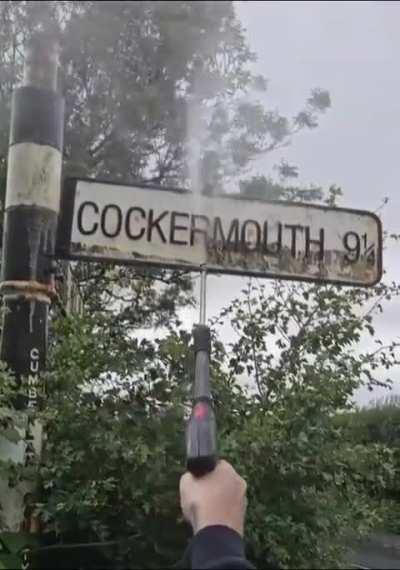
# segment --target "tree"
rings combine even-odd
[[[5,2],[1,3],[0,62],[2,81],[0,88],[0,116],[3,128],[0,134],[0,182],[4,191],[6,161],[11,92],[21,78],[24,41],[33,33],[44,29],[62,38],[62,69],[61,86],[66,98],[66,119],[63,175],[82,175],[124,181],[138,180],[166,185],[184,186],[197,181],[196,173],[191,172],[190,164],[195,160],[203,192],[222,193],[227,177],[240,176],[253,159],[289,142],[291,136],[303,128],[316,128],[318,115],[330,106],[329,94],[321,89],[314,89],[302,110],[291,121],[275,111],[266,111],[254,98],[255,91],[266,89],[266,80],[249,72],[249,64],[256,58],[248,47],[231,2],[47,2]],[[98,274],[108,273],[96,268],[93,274],[86,265],[84,272],[78,267],[76,276],[85,300],[93,297],[93,288],[86,289],[87,282],[96,283]],[[201,151],[193,153],[193,135],[200,139]],[[137,272],[125,270],[122,275],[134,279]],[[193,125],[193,116],[201,117],[198,125]]]
[[[0,114],[4,128],[0,133],[0,165],[5,172],[10,93],[21,73],[23,40],[40,28],[60,35],[63,49],[63,87],[67,104],[64,173],[183,186],[191,182],[197,192],[220,193],[229,177],[241,181],[240,189],[245,195],[269,198],[323,200],[323,189],[296,186],[297,168],[285,163],[278,164],[278,180],[261,176],[248,179],[246,171],[253,159],[286,144],[298,130],[316,128],[318,115],[331,105],[328,92],[315,88],[304,106],[292,120],[264,109],[256,99],[255,89],[266,89],[266,81],[248,71],[253,59],[231,2],[5,2],[1,3],[0,68],[4,80],[0,87]],[[48,375],[48,401],[42,415],[47,427],[46,452],[39,466],[43,492],[36,506],[46,531],[61,541],[119,540],[125,550],[130,567],[159,567],[178,558],[188,532],[180,522],[176,491],[183,458],[183,422],[189,398],[188,377],[192,368],[188,334],[182,329],[178,310],[192,301],[190,279],[178,272],[79,264],[72,269],[86,307],[83,315],[61,317],[54,310],[51,334],[51,357]],[[265,292],[253,302],[253,290],[245,293],[246,312],[241,314],[242,300],[229,307],[224,315],[239,326],[239,342],[228,352],[215,335],[213,365],[216,404],[221,434],[221,451],[237,464],[252,486],[249,519],[249,540],[252,556],[262,568],[269,551],[285,566],[328,566],[336,558],[347,528],[360,528],[355,515],[361,512],[367,524],[375,519],[357,485],[358,468],[353,461],[353,447],[343,447],[331,421],[332,413],[345,402],[377,359],[351,357],[347,349],[355,344],[365,323],[354,316],[353,305],[366,300],[360,291],[354,298],[333,288],[287,288],[278,282],[273,299]],[[272,326],[285,332],[279,340],[280,359],[275,363],[264,339],[273,335]],[[168,335],[141,341],[138,329],[166,327]],[[245,390],[241,384],[241,373],[255,374],[258,394]],[[383,479],[391,472],[386,449],[376,449]],[[315,369],[311,354],[321,348],[325,356]],[[12,481],[21,474],[12,466],[2,465]],[[6,402],[11,379],[4,371],[3,397]],[[295,335],[288,326],[292,320],[305,326]],[[331,187],[327,200],[333,201],[341,189]],[[371,454],[364,454],[364,465],[373,465]],[[332,324],[325,315],[334,312],[338,316]],[[395,361],[388,351],[384,352],[390,367]],[[5,431],[11,422],[7,416],[3,422]],[[198,126],[201,145],[194,138]]]
[[[62,84],[67,103],[65,154],[67,173],[92,175],[126,180],[139,179],[160,183],[181,184],[187,177],[185,153],[193,100],[207,110],[206,140],[201,158],[208,172],[211,162],[215,165],[211,176],[221,181],[226,172],[217,173],[222,162],[231,163],[233,169],[239,171],[258,155],[272,150],[288,142],[290,136],[303,128],[316,128],[318,115],[331,105],[328,92],[314,88],[304,107],[292,121],[275,112],[265,111],[260,103],[243,100],[256,88],[265,90],[265,80],[250,73],[248,66],[256,57],[248,48],[231,2],[160,2],[6,2],[2,2],[1,66],[2,76],[1,95],[2,117],[5,121],[2,133],[1,152],[4,160],[6,156],[10,93],[22,73],[22,56],[21,47],[27,36],[40,29],[54,30],[63,39]]]

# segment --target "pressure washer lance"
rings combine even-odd
[[[216,429],[215,414],[213,409],[210,385],[210,364],[211,342],[210,328],[205,325],[206,311],[206,271],[204,268],[201,272],[200,291],[200,323],[193,328],[195,362],[193,401],[193,407],[186,431],[186,452],[187,468],[194,476],[199,477],[211,472],[215,467],[217,462]]]

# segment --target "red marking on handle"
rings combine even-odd
[[[207,406],[203,403],[197,403],[194,409],[194,418],[199,420],[203,420],[206,418],[207,414]]]

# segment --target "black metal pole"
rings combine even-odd
[[[52,268],[60,199],[63,135],[64,102],[62,97],[57,91],[57,73],[59,62],[59,49],[55,38],[42,34],[31,39],[25,54],[23,85],[13,93],[6,196],[2,260],[2,290],[5,310],[3,319],[0,356],[15,374],[19,385],[18,392],[24,395],[19,400],[19,406],[28,411],[23,443],[14,444],[3,440],[0,445],[1,458],[25,464],[35,464],[41,452],[42,430],[34,415],[45,391],[39,374],[45,367],[49,307],[54,290],[54,282]],[[0,495],[3,512],[3,530],[14,532],[36,532],[35,521],[29,518],[29,506],[26,499],[35,491],[28,482],[22,482],[15,490],[0,488]]]

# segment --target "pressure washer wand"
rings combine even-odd
[[[187,469],[194,475],[199,477],[213,470],[217,462],[216,427],[215,416],[212,403],[210,384],[210,366],[211,338],[210,329],[205,325],[206,315],[206,269],[202,269],[200,285],[200,323],[194,327],[193,332],[194,343],[195,363],[193,406],[190,418],[187,425],[186,436],[186,449]]]

